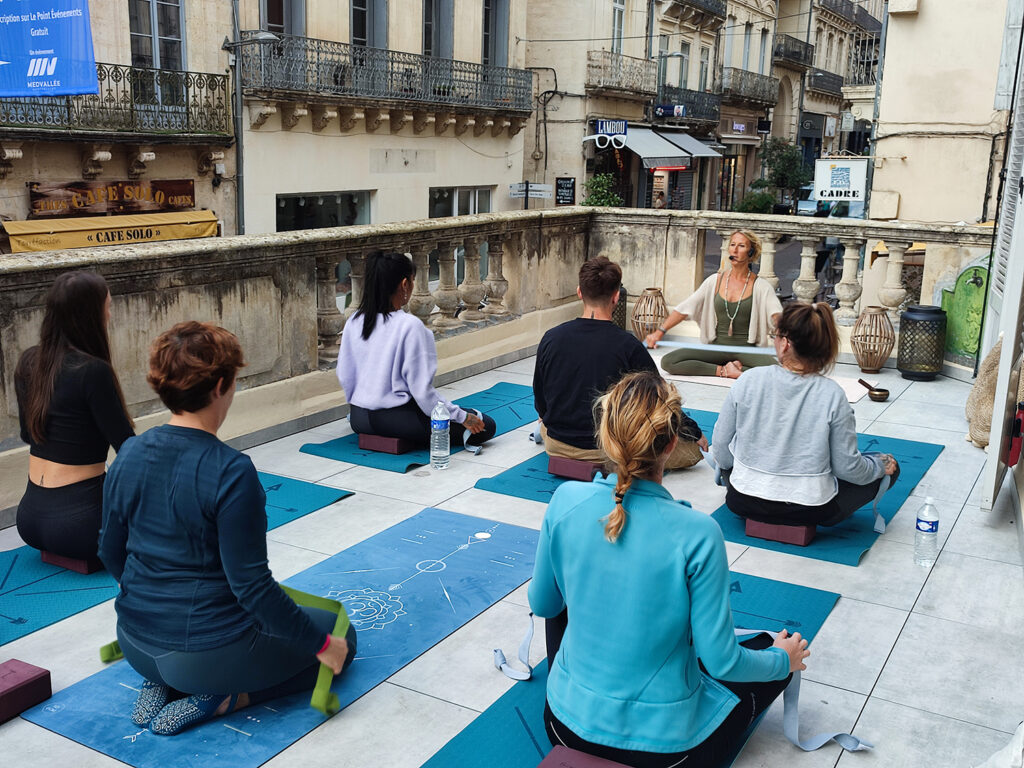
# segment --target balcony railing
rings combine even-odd
[[[737,101],[770,106],[774,106],[778,99],[779,79],[740,69],[725,67],[722,72],[722,99],[728,101]]]
[[[856,5],[850,0],[819,0],[820,6],[835,13],[852,22],[856,20]]]
[[[699,11],[725,19],[727,13],[725,0],[676,0],[681,5],[691,7]]]
[[[302,98],[327,96],[453,106],[520,112],[530,112],[532,95],[532,73],[526,71],[303,37],[280,35],[278,41],[246,45],[240,49],[242,85],[247,91],[276,96],[288,94]],[[242,31],[242,40],[253,39],[259,32]]]
[[[705,122],[717,124],[720,118],[721,96],[718,94],[691,90],[665,84],[658,87],[657,105],[666,106],[683,106],[683,115],[670,114],[662,115],[655,114],[653,118],[676,122]]]
[[[618,91],[625,95],[632,95],[644,101],[657,94],[657,61],[631,57],[605,50],[590,50],[587,55],[586,89],[598,91]]]
[[[855,23],[863,30],[870,33],[880,33],[882,28],[882,24],[880,20],[876,19],[871,13],[862,6],[859,5],[855,7]]]
[[[831,95],[841,96],[844,82],[841,75],[819,69],[811,69],[807,75],[807,89]]]
[[[814,45],[800,40],[792,36],[779,34],[775,36],[773,55],[775,61],[786,65],[805,70],[813,66],[814,54]]]
[[[93,132],[137,134],[232,135],[227,75],[151,69],[97,62],[99,94],[52,97],[32,97],[0,99],[0,128],[39,129],[57,132]]]
[[[844,82],[844,86],[862,86],[875,84],[880,53],[880,38],[878,34],[872,33],[860,33],[855,35],[850,51],[850,67]]]

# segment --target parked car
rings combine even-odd
[[[808,184],[800,188],[798,195],[796,215],[812,216],[816,214],[818,210],[818,204],[814,194],[813,184]]]

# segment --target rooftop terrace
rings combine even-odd
[[[740,768],[759,766],[966,766],[979,764],[1006,742],[1024,714],[1024,657],[1020,652],[1024,631],[1024,583],[1014,519],[980,511],[976,487],[985,454],[964,441],[963,407],[970,385],[947,378],[910,383],[888,368],[875,378],[892,391],[890,402],[874,403],[865,398],[854,405],[859,432],[943,444],[945,449],[892,523],[856,568],[757,548],[726,544],[734,571],[839,592],[842,596],[814,642],[803,686],[802,721],[804,733],[843,728],[876,744],[874,752],[843,754],[834,743],[814,753],[802,753],[783,738],[781,700],[772,708],[734,765]],[[491,664],[492,647],[514,648],[520,639],[527,611],[526,589],[522,586],[266,764],[274,768],[320,765],[401,768],[417,768],[513,685]],[[525,427],[494,439],[479,456],[456,453],[447,472],[421,468],[399,475],[298,453],[299,446],[349,433],[347,421],[337,420],[248,449],[257,468],[293,478],[356,491],[355,495],[268,533],[271,567],[282,580],[430,506],[532,528],[540,527],[545,505],[474,489],[474,483],[539,453]],[[95,648],[112,637],[115,619],[112,600],[3,646],[3,654],[51,669],[54,690],[67,687],[102,668]],[[4,765],[114,766],[120,763],[19,718],[0,726]],[[914,513],[925,493],[936,497],[940,514],[940,556],[932,569],[918,567],[913,560]],[[665,484],[673,495],[710,514],[723,502],[724,492],[713,484],[711,472],[705,465],[667,475]],[[503,381],[530,385],[535,358],[527,356],[492,370],[452,381],[441,390],[449,397],[463,396]],[[715,386],[678,382],[687,407],[717,411],[728,390]],[[13,527],[0,531],[0,551],[21,545]],[[531,660],[544,658],[543,632],[538,632]],[[859,376],[855,366],[839,365],[838,375]]]

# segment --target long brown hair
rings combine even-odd
[[[801,366],[803,373],[818,373],[832,371],[839,351],[839,338],[831,307],[827,303],[819,302],[811,304],[803,302],[791,302],[784,308],[776,328],[776,334],[789,340],[794,354]]]
[[[56,382],[68,352],[73,350],[111,364],[110,344],[104,317],[106,300],[109,293],[106,282],[100,274],[87,271],[71,271],[58,276],[47,294],[39,344],[23,353],[16,370],[16,387],[30,437],[36,443],[45,442],[46,421]],[[111,365],[111,372],[122,408],[131,423],[118,379]]]
[[[626,522],[626,511],[623,500],[634,479],[648,475],[655,469],[661,456],[679,429],[682,417],[681,398],[678,390],[656,373],[646,371],[627,374],[602,397],[595,406],[599,413],[598,441],[601,447],[615,466],[617,480],[614,493],[616,505],[606,520],[605,535],[610,542],[615,542],[621,534]]]

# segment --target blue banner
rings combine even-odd
[[[92,41],[88,0],[0,0],[0,98],[35,96],[53,96],[98,93],[97,73]]]

